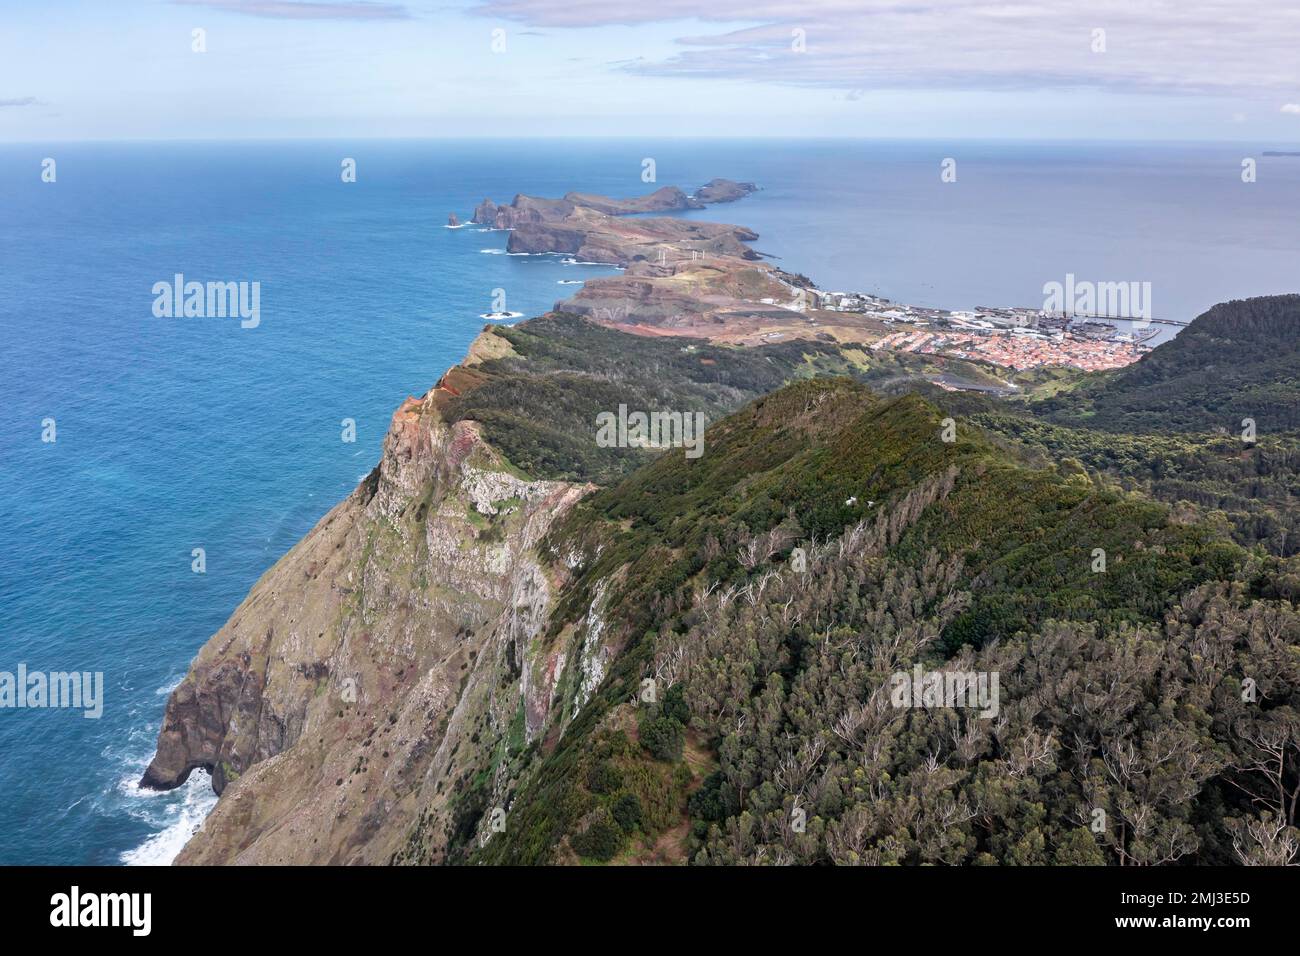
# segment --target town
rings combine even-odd
[[[808,312],[856,313],[879,323],[882,336],[869,344],[871,351],[887,350],[942,355],[982,361],[1018,370],[1057,365],[1093,371],[1117,368],[1133,363],[1151,349],[1148,344],[1161,333],[1155,326],[1180,326],[1185,324],[1169,320],[1134,320],[1132,331],[1123,330],[1107,316],[1066,315],[1037,309],[980,307],[967,311],[951,311],[902,304],[871,294],[802,290]]]

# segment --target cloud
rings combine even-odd
[[[0,99],[0,108],[11,107],[23,107],[28,106],[43,105],[43,103],[35,97],[27,97],[8,99]]]
[[[1248,94],[1295,87],[1295,50],[1300,47],[1300,6],[1292,0],[1183,0],[1175,6],[1166,0],[1092,0],[1085,8],[1075,0],[1037,0],[1033,3],[986,0],[763,0],[654,0],[481,0],[474,13],[538,27],[569,28],[673,22],[684,24],[678,51],[626,68],[644,74],[773,82],[796,86],[859,89],[1063,90],[1085,88],[1137,93]],[[792,45],[792,31],[803,29],[807,48],[801,53]],[[1094,52],[1097,30],[1105,31],[1104,52]]]
[[[1281,108],[1281,112],[1291,114],[1300,114],[1300,103],[1286,103]]]
[[[407,19],[411,15],[403,4],[357,0],[350,2],[334,2],[330,0],[171,0],[176,5],[193,6],[266,18],[316,20],[326,19],[377,20]]]

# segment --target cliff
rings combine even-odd
[[[664,187],[645,196],[623,199],[573,192],[559,200],[517,195],[509,205],[499,205],[486,198],[475,210],[473,222],[512,231],[508,246],[510,253],[566,253],[588,261],[621,265],[650,260],[666,253],[672,261],[707,254],[720,257],[759,258],[744,245],[758,236],[744,227],[667,218],[625,218],[637,214],[704,208],[707,202],[730,201],[746,194],[750,185],[714,180],[699,192],[707,198],[692,198],[676,187]]]
[[[599,593],[580,617],[555,631],[553,609],[581,549],[565,555],[538,550],[548,530],[593,488],[586,476],[609,478],[649,459],[645,451],[607,449],[604,467],[584,466],[593,409],[560,424],[536,413],[545,435],[588,436],[539,457],[527,427],[503,427],[493,399],[501,389],[547,387],[557,373],[545,356],[570,340],[591,370],[607,355],[607,375],[632,402],[638,390],[672,389],[716,417],[790,378],[808,361],[805,354],[705,352],[677,383],[643,380],[644,361],[616,331],[595,344],[593,326],[540,319],[516,329],[488,328],[427,395],[409,399],[395,412],[378,467],[260,580],[224,627],[208,641],[169,700],[155,755],[141,782],[151,788],[175,788],[196,768],[209,768],[221,800],[177,862],[373,863],[412,858],[430,862],[468,853],[490,803],[507,805],[525,754],[554,742],[600,684],[614,648],[605,643]],[[510,225],[512,245],[564,245],[557,250],[629,263],[635,294],[652,304],[671,294],[671,271],[637,265],[661,248],[710,250],[725,276],[757,259],[743,244],[757,236],[741,227],[654,218],[616,219],[629,213],[699,206],[678,189],[664,189],[635,201],[572,194],[559,201],[518,196],[509,207],[479,206],[474,219]],[[568,480],[547,478],[563,460],[577,464]],[[827,372],[849,367],[840,357],[826,355]],[[725,369],[734,384],[720,389],[712,383]],[[667,342],[665,355],[683,354]]]
[[[1300,679],[1300,573],[1234,546],[1195,516],[1117,489],[1074,464],[1043,461],[1010,427],[915,394],[934,373],[923,356],[873,356],[856,347],[854,318],[811,330],[796,297],[803,284],[745,249],[747,229],[649,217],[623,221],[580,194],[481,209],[523,242],[564,241],[626,261],[624,275],[591,282],[554,312],[514,327],[488,327],[434,388],[396,411],[377,468],[259,581],[171,695],[146,786],[175,787],[196,767],[210,768],[221,799],[178,863],[1051,863],[1266,862],[1277,858],[1267,814],[1288,813],[1247,770],[1291,720]],[[885,703],[891,673],[944,666],[1003,677],[999,720]],[[703,415],[706,454],[595,443],[596,416],[620,407]],[[1097,836],[1077,813],[1102,805],[1121,823]],[[739,244],[743,251],[681,256],[686,242]],[[1248,708],[1240,690],[1247,675],[1270,705],[1268,714]],[[1097,573],[1097,548],[1112,564]]]
[[[407,401],[395,413],[378,468],[260,580],[224,627],[204,646],[183,683],[171,694],[156,753],[142,783],[154,787],[175,787],[196,767],[210,768],[221,800],[178,862],[384,862],[419,812],[436,816],[450,795],[448,787],[470,756],[469,736],[512,726],[525,707],[532,734],[546,718],[550,697],[545,667],[504,689],[500,677],[521,666],[556,587],[531,552],[550,524],[589,489],[580,484],[526,480],[499,457],[470,422],[445,423],[435,409],[434,393]]]

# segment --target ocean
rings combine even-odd
[[[761,234],[755,247],[828,289],[862,291],[928,306],[1042,305],[1044,283],[1066,279],[1151,282],[1154,317],[1186,321],[1225,298],[1300,290],[1300,160],[1220,145],[859,142],[855,141],[498,141],[0,144],[0,670],[103,672],[103,715],[90,720],[74,709],[0,709],[0,864],[162,864],[172,859],[215,800],[204,774],[168,795],[141,792],[135,784],[151,756],[166,698],[203,642],[226,620],[254,582],[374,465],[392,412],[406,395],[421,394],[461,356],[505,291],[505,309],[531,317],[574,291],[564,283],[614,271],[546,256],[506,256],[504,232],[444,227],[452,210],[465,221],[482,197],[506,202],[517,192],[551,196],[574,190],[626,196],[669,183],[692,189],[715,176],[756,181],[763,190],[744,201],[688,215],[747,224]],[[259,283],[259,323],[244,329],[238,317],[158,317],[153,288],[179,274],[192,281]],[[1258,159],[1257,182],[1242,183],[1241,161]],[[941,162],[956,159],[956,182],[941,181]],[[342,182],[341,163],[356,162],[356,182]],[[656,183],[641,181],[646,158],[655,160]],[[46,158],[55,159],[55,181],[41,180]],[[344,441],[345,419],[355,423],[355,442]]]

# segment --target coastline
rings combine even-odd
[[[195,768],[210,769],[214,790],[224,798],[230,785],[240,784],[234,799],[255,789],[265,856],[245,857],[251,850],[238,850],[248,811],[231,809],[230,799],[219,799],[208,818],[222,821],[215,836],[203,827],[181,852],[177,862],[209,862],[236,857],[249,861],[303,862],[275,831],[285,811],[267,794],[270,781],[290,772],[295,743],[320,709],[319,695],[348,704],[349,686],[393,683],[391,706],[403,704],[394,727],[405,728],[406,759],[447,763],[429,778],[448,779],[457,758],[445,742],[430,756],[425,712],[430,706],[453,706],[448,718],[468,726],[483,707],[463,695],[451,705],[450,688],[428,678],[447,663],[437,664],[413,687],[407,666],[393,672],[351,647],[347,634],[326,634],[337,615],[349,613],[354,575],[345,565],[360,555],[364,527],[408,521],[412,501],[434,482],[435,494],[492,514],[493,497],[477,490],[485,483],[526,503],[504,532],[512,568],[525,567],[534,581],[542,572],[528,555],[542,532],[590,490],[590,486],[503,477],[503,462],[472,422],[444,422],[445,405],[478,385],[476,365],[501,354],[490,324],[475,338],[463,360],[451,366],[424,396],[408,398],[395,413],[379,466],[259,580],[222,630],[205,644],[182,684],[170,695],[154,758],[140,781],[145,788],[167,790],[181,785]],[[871,331],[867,316],[834,310],[784,308],[775,299],[816,290],[808,278],[783,272],[747,247],[758,235],[742,227],[645,218],[624,220],[575,202],[571,207],[547,207],[521,229],[513,225],[507,249],[523,254],[576,254],[625,269],[620,276],[591,278],[550,313],[573,313],[608,329],[649,337],[684,335],[725,345],[763,345],[773,323],[797,322],[797,339],[850,345]],[[518,587],[516,576],[485,587],[482,575],[500,572],[492,549],[481,550],[446,581],[460,597],[443,607],[418,612],[429,632],[449,634],[447,612],[494,621],[503,587]],[[552,718],[548,707],[564,666],[564,656],[533,661],[521,689],[528,733],[540,731]],[[305,620],[319,622],[321,643],[284,645],[274,622],[261,637],[259,622],[291,621],[301,628]],[[438,546],[455,541],[460,552],[478,536],[447,508],[439,508]],[[359,845],[353,840],[334,848],[332,859],[375,862],[400,849],[393,844]],[[407,564],[407,531],[399,531],[387,561]],[[435,795],[404,790],[408,806],[439,806]],[[960,378],[930,378],[941,387],[989,387]],[[438,651],[448,663],[461,652],[455,641]],[[532,216],[536,209],[526,202],[492,211],[511,208]],[[576,231],[569,219],[576,212],[589,228]],[[302,577],[309,584],[285,594],[290,582]],[[356,716],[367,726],[376,713],[367,709]],[[541,591],[551,601],[559,584],[551,583]],[[319,803],[322,797],[307,792],[301,799]],[[349,677],[340,657],[361,677]],[[232,831],[232,814],[245,821]],[[312,592],[316,580],[329,588]],[[398,633],[413,625],[397,622]]]
[[[493,454],[476,433],[456,427],[447,438],[424,434],[424,421],[438,400],[456,392],[450,381],[484,358],[484,333],[494,326],[488,325],[477,335],[462,360],[452,365],[422,398],[408,398],[395,413],[381,464],[369,473],[350,497],[333,508],[304,539],[289,550],[253,587],[243,604],[233,612],[227,626],[238,629],[241,612],[258,602],[259,590],[314,537],[328,531],[342,512],[381,504],[381,511],[392,507],[391,502],[379,502],[382,497],[398,495],[419,483],[437,455],[433,445],[451,440],[443,455],[454,460]],[[228,671],[218,677],[220,686],[210,698],[196,691],[195,671],[217,643],[230,647],[219,633],[205,643],[181,684],[169,695],[154,757],[140,779],[139,787],[162,792],[185,785],[194,770],[208,770],[217,798],[197,832],[229,802],[221,799],[229,785],[275,757],[281,744],[256,745],[249,767],[236,767],[245,761],[216,758],[231,715],[220,704],[214,714],[207,705],[242,695],[245,691],[230,683]],[[735,227],[706,228],[686,225],[686,241],[711,250],[736,251],[735,260],[751,264],[760,258],[738,242],[738,237],[758,238],[755,233]],[[555,518],[588,490],[542,482],[538,488]],[[179,745],[187,755],[192,745],[213,750],[214,759],[185,757],[179,764],[168,763],[167,753]],[[618,265],[587,253],[580,257],[596,264]],[[154,835],[149,845],[175,837],[175,833]],[[679,208],[698,208],[700,202],[687,196],[689,204]],[[506,252],[532,254],[532,250],[511,249],[509,242]],[[583,280],[579,292],[601,278]],[[638,219],[636,229],[645,230],[647,219]],[[395,466],[391,475],[386,475],[385,461]],[[182,849],[176,862],[185,862],[186,850]],[[134,850],[138,861],[146,847]],[[636,272],[631,261],[623,268]],[[282,727],[274,735],[283,741]],[[511,241],[515,239],[516,229],[510,228]],[[394,451],[395,444],[409,450]],[[391,460],[395,452],[401,462]],[[532,532],[524,540],[533,541]]]
[[[688,335],[733,345],[755,345],[793,339],[833,340],[845,344],[987,362],[1016,372],[1054,365],[1098,372],[1131,364],[1162,340],[1162,327],[1176,328],[1187,323],[1128,315],[1129,288],[1099,288],[1067,277],[1062,310],[979,306],[965,311],[913,306],[863,292],[822,290],[808,276],[787,272],[750,247],[760,236],[746,227],[694,220],[660,219],[619,220],[627,215],[700,209],[707,202],[732,202],[759,191],[755,184],[716,179],[689,196],[672,186],[634,200],[613,200],[572,192],[559,201],[519,195],[507,206],[484,199],[469,222],[510,232],[507,255],[562,254],[624,270],[621,276],[586,279],[572,297],[557,302],[553,311],[574,313],[635,335]],[[1095,301],[1116,306],[1102,313],[1074,308]],[[1139,308],[1150,302],[1150,291],[1138,289],[1132,303]]]

